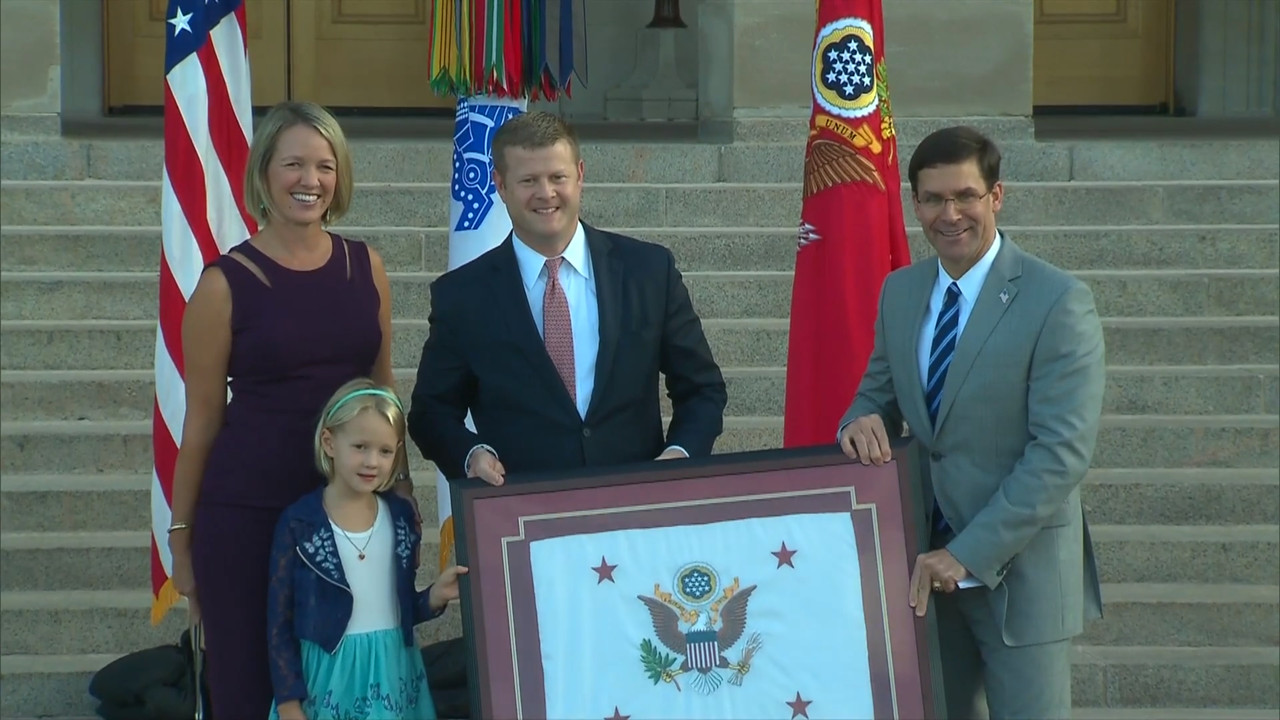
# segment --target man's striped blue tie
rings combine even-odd
[[[935,429],[942,396],[942,391],[959,335],[959,306],[960,290],[957,283],[953,282],[948,287],[942,307],[939,312],[934,332],[929,358],[925,398],[931,422]],[[935,529],[941,533],[948,532],[949,526],[935,498],[933,511]]]

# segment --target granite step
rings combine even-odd
[[[1280,641],[1280,588],[1242,585],[1136,585],[1104,585],[1105,618],[1089,625],[1079,642],[1090,645],[1120,646],[1144,643],[1170,647],[1249,647],[1273,645]],[[186,628],[186,612],[180,608],[166,614],[159,626],[150,623],[150,590],[5,591],[0,603],[0,644],[7,654],[45,655],[126,653],[171,642]],[[419,626],[420,639],[427,643],[461,635],[460,613],[454,606],[443,620]],[[433,575],[424,565],[420,586],[425,587]]]
[[[1275,709],[1205,707],[1199,708],[1106,708],[1078,707],[1073,709],[1072,720],[1274,720],[1276,713]]]
[[[1264,270],[1280,268],[1280,227],[1275,223],[1254,225],[1030,226],[1001,223],[1001,229],[1023,249],[1068,270]],[[162,230],[156,225],[135,227],[13,225],[0,226],[0,261],[6,272],[157,272]],[[796,230],[793,222],[781,227],[666,228],[643,227],[613,227],[609,229],[670,247],[682,272],[792,271],[796,252]],[[377,248],[390,272],[443,272],[447,267],[448,227],[363,227],[337,225],[334,232],[366,241]],[[917,259],[930,253],[922,232],[912,224],[908,231],[913,254]]]
[[[1189,142],[1161,145],[1158,153],[1152,153],[1153,143],[1147,142],[1086,141],[1082,142],[1009,142],[994,138],[1001,152],[1001,176],[1005,183],[1032,181],[1179,181],[1192,177],[1203,181],[1259,180],[1280,178],[1279,143],[1273,139]],[[781,143],[737,143],[722,149],[719,179],[736,182],[802,182],[804,169],[804,144],[796,142]],[[917,142],[899,144],[900,177],[907,180],[910,157]],[[589,181],[592,156],[587,154]]]
[[[1280,270],[1093,270],[1074,273],[1092,289],[1099,314],[1105,317],[1247,317],[1268,315],[1280,309]],[[158,282],[156,271],[132,273],[92,271],[73,273],[0,272],[0,315],[9,320],[155,320],[157,313]],[[711,319],[785,319],[790,316],[793,280],[791,271],[711,272],[690,271],[683,274],[694,306],[701,317]],[[389,273],[394,318],[425,319],[430,311],[430,285],[439,273],[394,273]]]
[[[1074,648],[1073,675],[1073,704],[1083,707],[1138,710],[1162,717],[1157,711],[1164,708],[1268,709],[1274,717],[1280,701],[1280,647],[1217,648],[1132,646],[1113,647],[1078,645]],[[1107,713],[1096,717],[1116,717]],[[1201,714],[1194,717],[1212,717]]]
[[[1150,141],[1038,141],[1020,134],[993,135],[1002,153],[1002,176],[1007,180],[1180,180],[1190,175],[1207,180],[1269,179],[1279,176],[1276,141],[1261,138],[1246,140],[1200,140],[1161,144],[1161,152],[1153,154]],[[582,142],[587,179],[592,182],[666,182],[781,181],[801,178],[806,136],[802,124],[797,136],[741,140],[729,145],[689,142]],[[123,180],[149,180],[161,177],[164,143],[157,139],[7,138],[0,147],[0,177],[7,179],[52,180],[106,179]],[[351,139],[354,177],[364,182],[448,182],[452,171],[452,138],[444,131],[439,138],[397,140]],[[910,155],[924,134],[899,134],[898,161],[901,176],[906,179]]]
[[[1280,586],[1237,584],[1179,583],[1165,584],[1151,583],[1103,584],[1104,615],[1100,620],[1087,624],[1078,644],[1100,646],[1156,645],[1162,647],[1263,647],[1280,645]]]
[[[1183,415],[1272,414],[1280,413],[1280,366],[1109,366],[1104,411],[1109,414]],[[146,420],[152,416],[155,375],[151,370],[10,370],[0,371],[0,420]],[[782,413],[785,399],[785,367],[738,368],[722,368],[730,400],[725,413],[730,416],[764,416]],[[416,382],[416,368],[396,369],[397,389],[403,398],[410,398]],[[660,385],[659,392],[665,413],[670,413],[670,402]]]
[[[1184,181],[1125,183],[1102,182],[1008,183],[1000,220],[1011,225],[1076,225],[1084,215],[1097,225],[1147,225],[1236,223],[1274,224],[1280,214],[1280,185],[1274,180],[1243,180],[1239,181]],[[802,189],[798,183],[591,184],[583,194],[582,216],[588,222],[603,227],[714,227],[737,226],[784,227],[797,222]],[[66,225],[153,226],[160,214],[160,182],[84,181],[0,181],[0,209],[7,224],[39,225],[53,218]],[[448,223],[449,187],[447,183],[373,183],[356,185],[352,208],[345,220],[349,225],[444,226]],[[909,188],[904,184],[900,190],[905,204],[910,202]]]
[[[1073,648],[1073,704],[1080,709],[1073,716],[1082,719],[1147,720],[1151,718],[1195,718],[1199,720],[1253,720],[1264,716],[1273,718],[1280,705],[1276,679],[1280,666],[1280,649],[1263,647],[1227,648],[1098,647],[1081,645]],[[119,656],[115,654],[75,655],[0,655],[0,676],[7,690],[0,698],[0,716],[91,717],[93,706],[86,689],[92,674]]]
[[[690,142],[627,142],[584,142],[581,146],[587,180],[592,183],[623,183],[781,181],[801,178],[805,149],[803,142],[718,144]],[[53,139],[5,141],[0,148],[0,178],[20,180],[87,180],[152,181],[162,176],[163,144],[157,139]],[[351,140],[353,175],[359,182],[450,182],[453,167],[451,134],[442,133],[440,138],[417,140]],[[1002,174],[1007,181],[1072,181],[1072,147],[1070,144],[1001,140]],[[1204,156],[1218,159],[1200,176],[1225,179],[1264,179],[1276,174],[1257,153],[1266,143],[1209,144]],[[1137,180],[1179,179],[1166,169],[1146,163],[1151,171]],[[901,177],[906,179],[910,153],[904,144],[897,157]],[[1238,157],[1237,167],[1228,169],[1225,158]],[[1242,151],[1251,147],[1253,154]]]
[[[6,473],[0,479],[0,525],[8,532],[76,532],[151,531],[151,494],[153,478],[151,473],[123,474],[102,474],[94,473],[55,475]],[[435,468],[429,463],[424,463],[424,468],[415,473],[415,493],[421,514],[433,526],[438,515]],[[1248,497],[1241,497],[1236,500],[1241,506],[1249,502]]]
[[[1280,586],[1280,564],[1275,563],[1280,554],[1280,527],[1273,525],[1176,526],[1166,525],[1096,525],[1091,528],[1100,579],[1103,583],[1230,584]]]
[[[166,614],[158,625],[151,624],[151,592],[146,589],[120,589],[112,590],[5,591],[0,598],[0,643],[6,655],[122,654],[174,642],[188,625],[186,606],[175,608]],[[461,613],[455,602],[441,619],[417,626],[419,641],[426,644],[462,635]],[[427,588],[434,576],[433,563],[427,562],[419,572],[419,589]]]
[[[1082,500],[1090,523],[1100,525],[1175,525],[1179,526],[1280,525],[1280,472],[1275,469],[1205,469],[1091,469],[1081,488]],[[151,491],[153,479],[149,471],[132,474],[19,474],[6,471],[0,479],[0,526],[9,532],[60,532],[151,531]],[[417,499],[424,518],[438,518],[434,468],[427,462],[415,473]]]
[[[1151,468],[1207,468],[1228,469],[1275,468],[1280,452],[1280,419],[1275,415],[1105,415],[1093,459],[1093,468],[1114,469]],[[80,473],[133,474],[151,469],[151,422],[146,420],[80,421],[11,421],[0,425],[0,454],[5,457],[5,473],[75,474]],[[723,433],[716,443],[716,453],[766,450],[782,446],[782,416],[726,416]],[[419,472],[426,463],[415,454],[410,462]]]
[[[1115,365],[1172,366],[1203,365],[1280,365],[1280,318],[1270,317],[1183,317],[1103,318],[1108,363]],[[153,368],[156,338],[156,322],[147,320],[89,321],[0,320],[0,370],[133,370]],[[707,319],[702,322],[716,361],[722,367],[781,367],[786,366],[788,319]],[[417,367],[428,328],[425,320],[398,320],[393,325],[392,365],[396,367]]]
[[[1106,583],[1123,583],[1280,585],[1280,569],[1274,561],[1280,551],[1280,528],[1274,525],[1178,526],[1096,525],[1092,527],[1101,580]],[[149,587],[150,531],[113,531],[89,532],[3,532],[0,551],[0,590],[42,591],[123,590]],[[436,534],[424,528],[423,558],[435,557],[437,539]]]
[[[1276,468],[1280,453],[1280,419],[1276,415],[1130,415],[1104,415],[1092,466],[1099,468],[1210,468],[1225,469]],[[81,473],[131,474],[145,472],[152,466],[151,421],[9,421],[0,426],[0,450],[6,473],[76,474]],[[725,417],[725,431],[716,442],[715,453],[726,453],[777,448],[782,446],[782,417]],[[426,463],[414,453],[411,463],[419,473]]]
[[[84,590],[133,590],[150,587],[151,532],[147,531],[112,530],[95,532],[45,532],[23,533],[4,531],[0,535],[0,590],[69,592]],[[436,558],[438,551],[438,529],[423,527],[422,558]],[[422,563],[425,569],[434,565],[429,560]]]

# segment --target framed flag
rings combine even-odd
[[[453,481],[452,500],[459,563],[471,569],[462,579],[463,627],[468,649],[472,717],[585,719],[724,718],[936,718],[931,625],[915,617],[907,599],[910,565],[916,553],[913,449],[906,440],[895,448],[895,461],[877,468],[849,461],[834,446],[752,452],[561,473],[508,477],[505,486],[493,487],[476,480]]]

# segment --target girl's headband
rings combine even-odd
[[[394,394],[385,390],[377,388],[367,388],[352,391],[345,395],[335,404],[326,417],[326,422],[332,419],[337,410],[348,401],[356,397],[370,395],[383,397],[392,401],[403,414],[403,407],[398,397]]]

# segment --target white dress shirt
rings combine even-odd
[[[566,296],[573,336],[577,411],[581,418],[585,419],[593,392],[599,344],[599,306],[592,262],[583,227],[580,222],[561,256],[564,260],[559,267],[558,277]],[[527,245],[512,231],[513,247],[529,307],[539,335],[544,337],[543,303],[547,282],[547,258]],[[464,470],[469,471],[471,459],[477,449],[484,449],[497,456],[496,450],[485,444],[479,444],[469,451],[464,461]],[[677,444],[666,448],[679,450],[687,458],[689,453]]]
[[[954,280],[959,286],[957,341],[958,344],[979,293],[989,273],[1002,242],[998,231],[991,246],[975,265],[958,279],[953,279],[946,271],[939,260],[938,274],[920,332],[917,350],[919,369],[922,386],[927,389],[929,360],[937,319],[943,304],[948,287]]]
[[[573,336],[577,410],[580,416],[585,419],[593,391],[599,343],[599,316],[596,285],[594,279],[592,261],[582,226],[580,222],[572,238],[561,255],[563,261],[559,267],[558,278],[567,299]],[[520,273],[531,313],[540,336],[544,336],[543,303],[548,280],[546,263],[548,259],[527,245],[513,232],[513,244]]]

